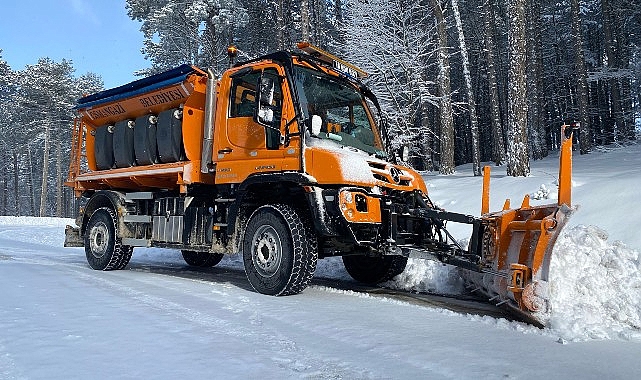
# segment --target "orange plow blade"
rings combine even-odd
[[[482,209],[482,218],[483,231],[479,238],[480,254],[480,271],[461,270],[461,274],[473,291],[483,293],[494,303],[508,307],[525,319],[539,325],[543,325],[540,315],[548,310],[548,300],[547,283],[549,276],[550,261],[555,242],[573,210],[571,203],[572,149],[572,134],[566,135],[564,126],[562,130],[563,141],[561,147],[559,178],[558,201],[555,205],[529,206],[529,196],[525,196],[520,208],[511,209],[507,200],[502,211],[489,213],[489,167],[484,170],[484,183]]]

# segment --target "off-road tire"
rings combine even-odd
[[[283,204],[263,205],[253,212],[249,219],[244,232],[242,244],[243,259],[246,275],[253,288],[259,293],[279,296],[297,294],[304,290],[309,284],[315,271],[318,257],[318,246],[317,239],[310,227],[308,219],[303,212],[299,212],[289,205]]]
[[[371,285],[390,280],[404,271],[407,263],[407,257],[401,256],[393,256],[373,257],[361,255],[350,255],[342,257],[345,268],[349,274],[354,280]]]
[[[182,254],[184,260],[188,265],[196,267],[212,267],[216,265],[221,261],[224,256],[224,254],[219,253],[201,252],[185,250],[181,250]]]
[[[91,216],[86,229],[84,237],[85,250],[87,261],[92,269],[105,271],[112,270],[119,270],[125,268],[131,259],[133,248],[134,247],[123,245],[121,239],[116,236],[117,218],[114,210],[108,207],[103,207],[96,210]]]

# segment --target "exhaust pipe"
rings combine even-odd
[[[207,69],[208,78],[207,81],[207,89],[205,102],[204,127],[202,152],[201,161],[201,173],[210,173],[213,169],[213,163],[212,159],[213,149],[214,122],[216,107],[216,83],[217,79],[211,69]]]

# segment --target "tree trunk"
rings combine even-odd
[[[481,176],[481,170],[479,142],[478,117],[477,119],[476,105],[469,66],[470,66],[466,44],[458,4],[458,0],[451,0],[452,7],[458,33],[460,50],[462,59],[462,66],[468,102],[468,106],[470,117],[470,127],[472,155],[473,173],[476,176]]]
[[[309,0],[301,0],[300,6],[301,8],[300,13],[301,11],[301,25],[302,41],[310,42],[310,35],[309,4]]]
[[[285,50],[284,32],[285,28],[284,13],[284,0],[278,0],[276,6],[277,10],[276,15],[276,30],[277,50]]]
[[[18,154],[15,149],[12,153],[13,163],[14,185],[14,196],[15,216],[20,216],[20,212],[19,191],[19,173],[18,158]]]
[[[63,182],[62,164],[61,143],[59,140],[56,145],[56,206],[56,217],[62,217],[62,212],[63,204],[62,200]]]
[[[626,132],[625,138],[629,140],[636,140],[636,133],[634,115],[633,97],[632,96],[630,79],[626,77],[622,79],[622,89],[625,108]]]
[[[583,50],[582,25],[580,17],[579,0],[571,0],[572,25],[575,65],[577,84],[577,102],[579,110],[580,132],[579,131],[580,141],[580,154],[587,154],[591,150],[592,138],[592,131],[589,124],[588,105],[588,96],[587,73],[585,63]]]
[[[610,0],[601,0],[602,9],[604,42],[608,68],[613,69],[619,68],[619,61],[615,50],[613,38],[614,34],[612,30],[613,18]],[[621,103],[621,99],[619,87],[619,82],[616,77],[612,76],[609,80],[609,85],[611,104],[611,115],[614,126],[612,126],[613,132],[612,141],[618,141],[621,137],[621,133],[624,127],[624,118]]]
[[[41,187],[40,202],[39,216],[41,217],[45,216],[46,209],[47,203],[47,195],[48,191],[47,184],[47,180],[49,168],[49,162],[50,140],[50,134],[51,122],[47,121],[45,128],[45,136],[43,154],[42,181]]]
[[[292,32],[295,36],[293,25],[293,16],[290,10],[291,10],[293,5],[291,0],[282,0],[283,6],[283,46],[286,50],[292,47]]]
[[[554,54],[553,68],[554,72],[552,82],[552,90],[549,111],[549,116],[548,123],[552,125],[560,125],[566,116],[566,107],[562,107],[564,86],[561,71],[562,71],[561,54],[559,43],[560,39],[558,33],[557,28],[553,28]],[[559,133],[554,133],[552,136],[552,148],[560,148]],[[553,9],[552,16],[552,24],[557,25],[556,11]]]
[[[434,170],[434,166],[432,157],[433,147],[432,149],[433,137],[433,133],[430,128],[429,107],[429,102],[423,101],[421,105],[422,110],[421,111],[422,116],[421,121],[421,130],[423,145],[422,149],[424,153],[423,158],[423,169],[431,172]]]
[[[547,157],[549,150],[549,136],[545,121],[546,107],[545,101],[546,99],[544,75],[545,72],[544,67],[542,33],[541,28],[542,30],[543,21],[541,17],[541,3],[537,2],[535,10],[538,25],[536,33],[536,47],[535,51],[536,67],[535,73],[536,79],[537,95],[538,99],[537,103],[539,108],[538,117],[538,123],[541,153],[543,157]]]
[[[28,163],[29,169],[29,175],[27,179],[27,184],[29,195],[30,213],[31,217],[36,215],[35,199],[36,198],[34,188],[34,179],[32,159],[31,149],[29,144],[27,144]]]
[[[450,69],[448,53],[447,32],[440,0],[431,0],[434,10],[437,31],[438,43],[438,51],[437,58],[439,71],[437,81],[439,99],[439,116],[441,128],[440,139],[440,173],[448,175],[455,173],[454,152],[454,133],[450,83]]]
[[[0,215],[8,215],[7,205],[8,203],[8,192],[9,194],[8,185],[8,174],[6,168],[0,168],[2,172],[2,214]],[[4,157],[0,157],[1,158],[2,158],[5,162]]]
[[[540,16],[540,1],[534,0],[527,4],[528,9],[527,26],[528,33],[527,42],[528,59],[527,60],[527,99],[529,100],[528,109],[528,120],[531,152],[534,159],[541,159],[546,156],[545,141],[545,134],[542,121],[542,106],[540,90],[541,83],[540,78],[541,69],[539,68],[541,53],[541,44],[540,31],[541,27]]]
[[[530,172],[529,164],[527,134],[527,128],[526,73],[526,44],[525,27],[526,23],[525,16],[525,8],[526,0],[509,0],[508,7],[508,18],[509,22],[508,31],[509,58],[510,66],[508,77],[509,88],[508,95],[508,159],[507,174],[511,176],[528,176]]]
[[[494,25],[493,20],[494,14],[490,0],[483,1],[483,16],[485,29],[484,33],[485,39],[484,38],[486,52],[488,83],[488,89],[490,97],[491,124],[492,140],[492,158],[496,165],[502,165],[505,161],[505,144],[503,136],[503,130],[501,121],[500,104],[494,59]]]

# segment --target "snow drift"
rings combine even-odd
[[[606,232],[594,226],[580,225],[567,230],[557,241],[551,261],[549,290],[550,302],[550,309],[547,316],[549,327],[565,338],[573,340],[590,339],[601,339],[641,337],[641,265],[638,251],[630,248],[620,241],[610,243]]]

